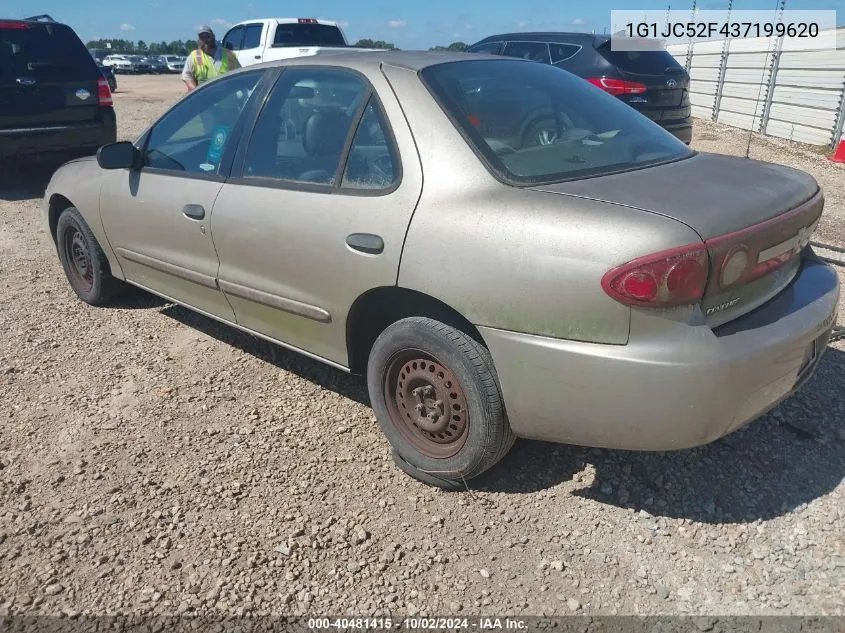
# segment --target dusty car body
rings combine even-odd
[[[614,98],[561,69],[493,56],[391,51],[272,62],[228,73],[183,98],[135,142],[102,147],[96,159],[69,162],[55,174],[45,193],[43,216],[74,291],[89,304],[104,304],[127,282],[338,368],[366,376],[373,408],[400,467],[421,480],[444,487],[460,486],[501,460],[517,437],[619,449],[668,450],[697,446],[720,438],[771,409],[810,379],[836,319],[839,284],[836,274],[814,256],[808,240],[823,210],[824,197],[813,177],[794,169],[740,158],[698,153]],[[544,115],[561,125],[557,143],[536,148],[522,137],[522,130]]]

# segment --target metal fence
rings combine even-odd
[[[693,116],[760,133],[815,145],[835,147],[842,138],[845,121],[845,26],[826,33],[836,35],[836,49],[810,50],[805,43],[799,49],[783,38],[741,38],[699,42],[668,46],[668,51],[689,71],[691,79],[690,94]]]

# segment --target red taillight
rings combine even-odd
[[[593,78],[587,78],[587,81],[612,95],[616,96],[626,94],[640,94],[647,91],[647,86],[641,83],[605,77],[595,77]]]
[[[104,77],[98,78],[98,98],[100,106],[113,106],[113,101],[111,91],[107,81]]]
[[[30,28],[28,24],[22,21],[0,20],[0,29],[13,30],[24,30]]]
[[[609,296],[626,305],[653,307],[667,307],[694,303],[701,300],[707,284],[709,259],[705,246],[702,242],[657,253],[637,259],[614,269],[605,274],[601,282],[603,289]]]
[[[297,23],[306,24],[316,24],[319,22],[315,19],[311,18],[299,18]]]

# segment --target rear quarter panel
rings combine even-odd
[[[418,147],[424,174],[423,192],[406,237],[398,278],[399,286],[422,292],[445,302],[477,326],[594,343],[626,344],[629,334],[631,309],[609,298],[601,288],[601,278],[609,269],[648,253],[700,240],[692,230],[675,220],[613,204],[516,188],[500,183],[487,170],[413,72],[385,66],[385,72],[403,104]]]

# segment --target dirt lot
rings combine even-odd
[[[38,216],[42,181],[31,185],[13,178],[0,193],[0,423],[0,612],[75,613],[433,614],[694,613],[719,614],[845,614],[845,344],[832,346],[811,385],[764,419],[708,447],[672,454],[637,454],[523,442],[471,492],[444,494],[412,481],[396,469],[370,411],[363,382],[143,295],[116,308],[91,309],[73,297]],[[812,150],[763,138],[753,142],[750,155],[810,170],[827,190],[827,212],[818,240],[845,245],[845,167],[832,164]],[[184,91],[177,77],[122,78],[115,99],[123,138],[133,138]],[[743,155],[747,134],[700,122],[694,143],[698,149]]]

